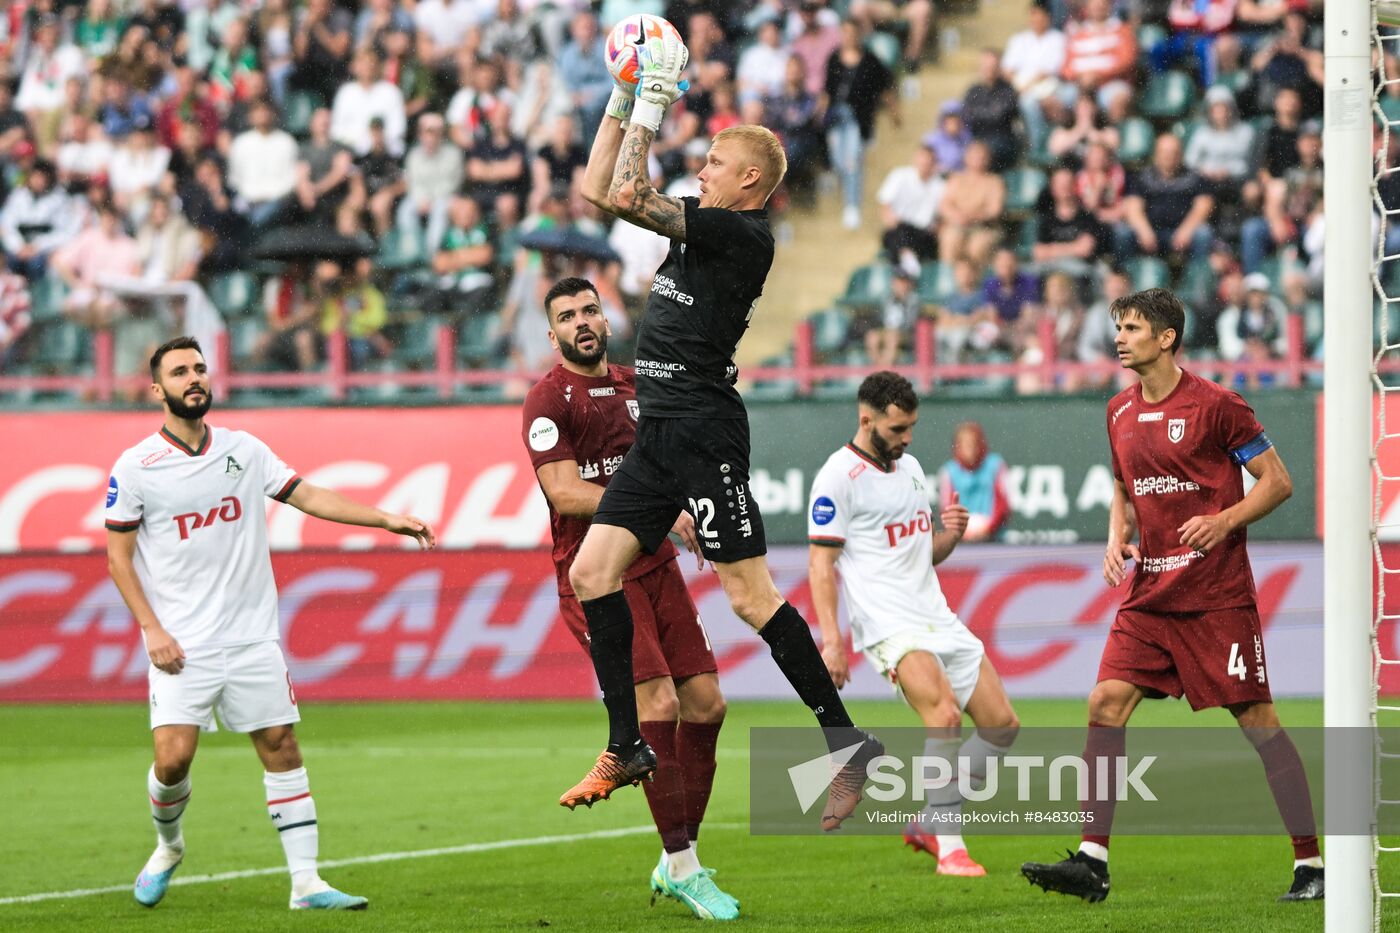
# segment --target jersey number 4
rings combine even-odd
[[[716,511],[713,500],[709,498],[696,499],[691,497],[689,501],[691,513],[695,520],[697,532],[701,538],[713,539],[718,537],[718,533],[711,526]]]
[[[1236,676],[1242,681],[1247,678],[1247,672],[1244,659],[1239,651],[1239,643],[1232,643],[1229,658],[1227,665],[1227,673]]]

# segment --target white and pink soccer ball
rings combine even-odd
[[[651,39],[659,39],[669,42],[681,43],[681,37],[673,25],[664,18],[649,14],[635,14],[626,17],[617,23],[609,34],[604,51],[606,65],[614,80],[620,84],[634,87],[638,81],[638,47],[644,45]]]

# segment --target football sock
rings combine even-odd
[[[985,786],[989,763],[992,759],[1003,757],[1009,750],[1009,746],[999,746],[988,741],[978,732],[974,731],[973,735],[961,745],[958,754],[960,758],[966,759],[972,787],[979,790]]]
[[[1093,858],[1105,863],[1108,861],[1108,849],[1106,845],[1087,841],[1081,841],[1078,851],[1083,853]]]
[[[641,741],[632,668],[633,620],[624,592],[620,590],[595,599],[580,601],[587,621],[590,654],[609,720],[609,734],[608,751],[621,756]]]
[[[679,762],[684,798],[684,824],[689,839],[694,842],[697,838],[711,794],[716,767],[716,743],[723,722],[703,723],[681,720],[675,728],[676,755]]]
[[[1299,867],[1308,867],[1320,869],[1324,867],[1321,855],[1304,859],[1295,859],[1293,865],[1295,869]]]
[[[162,848],[183,852],[184,845],[181,822],[183,813],[187,806],[191,792],[191,783],[189,775],[175,785],[164,785],[157,779],[153,764],[148,773],[148,793],[153,821],[158,835],[158,845]],[[168,865],[155,870],[165,870]]]
[[[769,646],[775,662],[801,699],[812,711],[827,734],[828,748],[835,750],[854,740],[849,731],[853,725],[816,645],[807,622],[790,603],[785,602],[759,632]]]
[[[1105,861],[1116,803],[1119,759],[1126,754],[1126,728],[1114,727],[1090,721],[1084,754],[1089,774],[1089,799],[1080,803],[1086,829],[1082,836],[1083,841],[1103,848]]]
[[[1282,730],[1256,748],[1263,763],[1269,785],[1285,827],[1291,838],[1295,860],[1307,860],[1320,856],[1313,810],[1306,772],[1295,746],[1288,734]]]
[[[641,734],[656,754],[657,766],[651,780],[643,783],[646,798],[665,850],[669,853],[689,849],[690,838],[687,833],[685,821],[685,794],[682,779],[682,767],[677,757],[676,742],[677,730],[674,721],[646,721],[640,723]]]
[[[681,881],[700,871],[701,867],[695,851],[688,847],[683,850],[671,852],[667,862],[667,869],[671,879]]]
[[[943,786],[926,788],[926,803],[922,816],[921,827],[925,833],[932,833],[937,839],[940,858],[965,846],[960,830],[961,824],[959,820],[962,808],[962,799],[957,781],[960,738],[954,731],[939,729],[940,735],[926,738],[923,754],[926,758],[940,760],[946,763],[940,770],[949,777]]]
[[[279,834],[292,878],[294,896],[301,896],[320,882],[317,872],[318,846],[318,831],[315,805],[309,787],[307,770],[303,767],[284,772],[265,772],[264,782],[269,815]]]

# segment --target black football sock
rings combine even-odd
[[[609,751],[622,755],[641,741],[632,668],[633,620],[624,593],[620,590],[595,599],[581,601],[588,627],[590,653],[609,719]]]
[[[834,735],[830,730],[848,730],[853,726],[805,620],[790,603],[784,602],[777,612],[758,632],[769,645],[774,660],[800,698],[813,712],[821,726],[828,731],[828,742],[844,743],[850,734]]]

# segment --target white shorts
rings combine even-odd
[[[985,652],[983,644],[960,620],[953,625],[923,628],[910,627],[863,649],[864,655],[877,670],[890,681],[895,690],[899,690],[896,678],[897,666],[904,656],[915,651],[925,651],[936,658],[944,670],[960,709],[965,709],[978,682],[981,662]]]
[[[214,713],[227,729],[236,732],[249,732],[270,726],[290,724],[301,720],[289,673],[278,641],[265,641],[248,645],[197,652],[187,658],[180,674],[169,674],[151,666],[149,670],[151,728],[168,725],[196,725],[207,731],[217,730]]]

